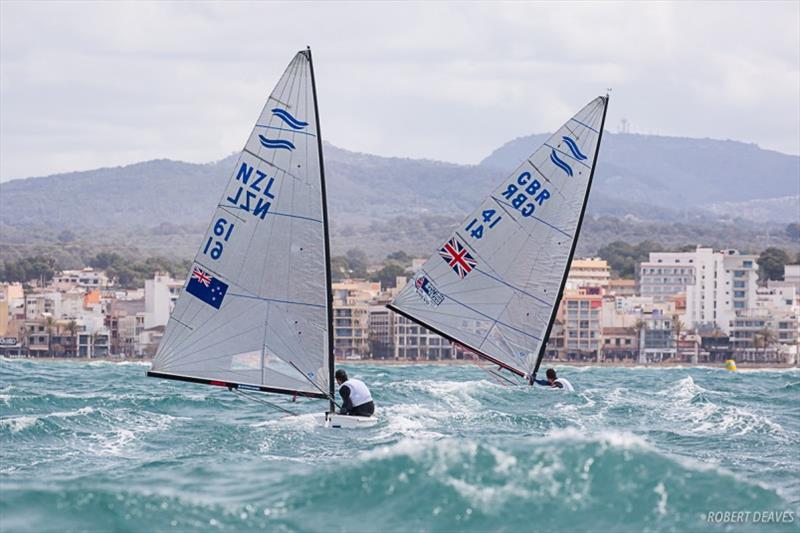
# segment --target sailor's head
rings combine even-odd
[[[347,381],[348,377],[346,371],[343,369],[337,369],[334,376],[338,384],[340,385]]]
[[[556,372],[553,368],[549,368],[546,372],[546,377],[548,381],[551,385],[554,383],[557,378]]]

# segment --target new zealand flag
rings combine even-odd
[[[195,266],[187,286],[186,291],[201,300],[215,308],[219,309],[228,288],[228,285],[214,277],[200,268]]]

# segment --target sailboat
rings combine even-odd
[[[231,173],[194,260],[188,278],[173,310],[147,376],[223,387],[287,411],[251,393],[273,393],[329,400],[329,409],[321,419],[327,427],[360,427],[376,423],[376,417],[348,417],[335,414],[332,297],[330,267],[330,244],[322,145],[311,48],[297,52],[270,95]]]
[[[508,381],[500,372],[505,370],[532,383],[539,369],[563,293],[569,265],[575,252],[599,151],[608,103],[608,95],[595,98],[563,125],[496,187],[415,273],[413,277],[387,307],[410,320],[469,350],[498,369],[490,372]]]

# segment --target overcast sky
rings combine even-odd
[[[718,3],[450,3],[422,4],[378,3],[128,3],[12,2],[0,1],[0,180],[119,165],[161,157],[203,163],[221,158],[241,148],[266,98],[294,53],[309,44],[314,52],[323,136],[327,141],[347,149],[385,155],[429,158],[475,164],[497,147],[518,136],[555,129],[588,101],[612,87],[607,129],[615,132],[625,117],[632,132],[742,140],[787,153],[800,154],[800,2]]]

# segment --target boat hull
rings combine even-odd
[[[361,416],[350,416],[331,413],[324,413],[319,416],[320,423],[326,428],[343,429],[361,429],[374,427],[378,422],[378,418],[374,416],[365,417]]]

